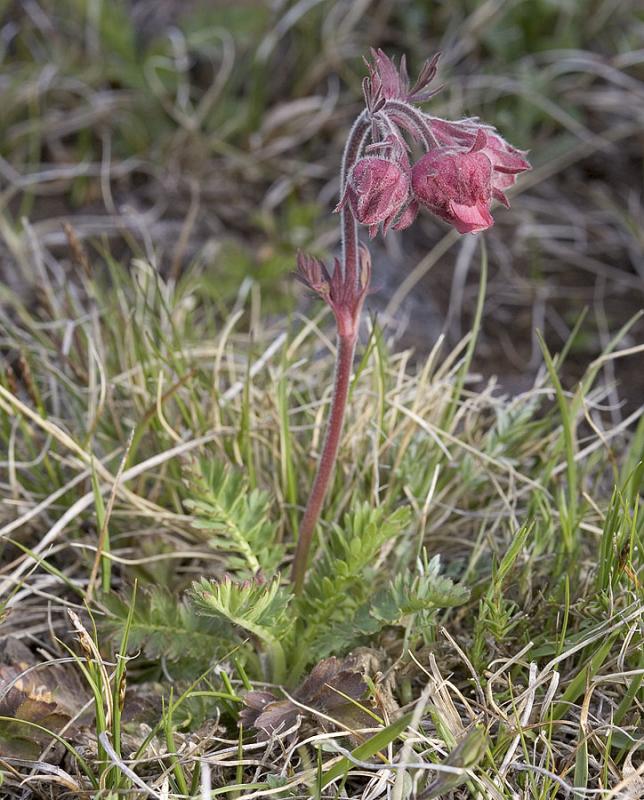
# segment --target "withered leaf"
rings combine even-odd
[[[361,660],[350,656],[345,659],[330,657],[318,663],[303,682],[291,695],[292,699],[279,699],[273,692],[263,691],[248,692],[244,698],[246,707],[239,713],[242,725],[257,728],[259,738],[265,738],[276,732],[283,732],[291,727],[300,715],[305,722],[313,722],[324,731],[339,727],[353,729],[372,726],[374,722],[373,717],[359,706],[372,710],[374,705],[367,696],[368,685],[365,676],[364,665]]]
[[[36,662],[29,649],[16,640],[8,639],[3,644],[0,653],[0,716],[7,718],[0,725],[0,755],[22,758],[37,758],[41,752],[52,740],[51,735],[41,728],[57,733],[77,715],[88,698],[88,693],[73,669],[66,665]]]

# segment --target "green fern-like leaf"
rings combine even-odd
[[[241,577],[254,575],[260,572],[271,574],[277,569],[284,555],[284,548],[278,540],[278,528],[269,518],[269,493],[257,490],[249,490],[246,479],[223,464],[214,461],[209,463],[203,462],[198,471],[191,474],[188,483],[193,496],[185,502],[186,507],[194,512],[193,526],[210,534],[209,545],[213,548],[228,554],[227,570]]]
[[[228,576],[220,581],[214,581],[203,578],[194,582],[190,594],[196,607],[201,613],[209,616],[225,618],[234,625],[250,630],[257,628],[263,628],[278,634],[287,625],[286,612],[291,596],[280,586],[279,577],[269,582],[253,579],[240,582],[235,581]]]
[[[469,589],[453,583],[450,578],[439,575],[440,559],[436,555],[419,574],[398,574],[386,589],[379,593],[372,606],[372,614],[385,625],[399,624],[405,616],[422,612],[432,612],[437,609],[460,605],[469,598]]]
[[[326,628],[320,627],[316,630],[316,635],[309,645],[311,652],[316,660],[322,659],[334,654],[343,654],[355,647],[366,642],[384,627],[384,623],[371,614],[369,604],[365,603],[355,609],[352,614],[336,620]]]
[[[468,600],[469,592],[465,587],[454,584],[451,579],[440,575],[440,558],[435,556],[430,562],[424,561],[418,574],[399,573],[391,583],[377,592],[373,598],[362,603],[353,614],[320,631],[313,645],[317,656],[321,658],[336,652],[342,652],[372,637],[388,626],[402,624],[407,617],[415,614],[419,629],[427,625],[437,609],[459,605]]]
[[[311,567],[311,574],[302,596],[297,599],[297,616],[300,621],[293,646],[297,650],[296,661],[299,670],[308,658],[308,663],[333,653],[345,652],[363,637],[379,630],[380,625],[371,621],[368,608],[368,601],[383,583],[382,572],[377,565],[383,546],[400,535],[409,523],[410,512],[408,508],[400,508],[388,514],[382,506],[374,508],[364,502],[344,517],[342,526],[334,525],[324,545],[323,556]]]
[[[142,650],[147,658],[156,659],[162,656],[171,661],[193,661],[204,665],[227,654],[234,642],[231,627],[222,620],[202,617],[186,602],[160,588],[154,588],[146,591],[138,590],[128,640],[129,647],[133,650]],[[114,594],[101,597],[101,603],[108,613],[101,626],[108,635],[120,636],[128,616],[132,599]]]
[[[369,596],[373,591],[373,575],[379,554],[384,544],[398,536],[409,523],[410,509],[402,507],[387,515],[383,507],[372,508],[368,503],[363,503],[344,518],[342,526],[334,525],[326,542],[323,556],[313,568],[301,604],[304,614],[326,618],[332,609],[345,602],[354,605],[365,592]]]

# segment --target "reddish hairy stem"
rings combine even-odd
[[[348,335],[339,334],[334,390],[325,439],[316,475],[299,531],[297,546],[293,563],[292,578],[296,594],[301,591],[306,571],[307,563],[314,532],[322,506],[334,469],[341,436],[348,395],[357,335],[357,328]]]
[[[341,192],[340,196],[342,196],[349,171],[359,156],[370,124],[369,118],[366,112],[363,111],[355,121],[348,137],[343,153],[340,178],[341,180]]]
[[[356,286],[358,279],[358,241],[357,224],[350,210],[343,209],[341,222],[343,234],[343,250],[344,272],[345,280],[349,286]]]
[[[334,470],[344,420],[360,317],[363,293],[360,291],[361,298],[348,315],[346,307],[336,314],[338,333],[337,357],[333,396],[327,424],[325,439],[317,471],[299,531],[292,571],[292,579],[296,594],[302,590],[313,535]],[[348,288],[348,296],[356,296],[359,291],[358,256],[358,233],[356,220],[350,210],[343,208],[341,214],[342,262],[341,266],[344,285]],[[355,122],[347,141],[343,155],[341,170],[341,197],[343,197],[348,174],[362,151],[370,123],[367,113],[363,112]]]

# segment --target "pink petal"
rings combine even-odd
[[[393,229],[397,231],[403,230],[409,227],[414,221],[418,213],[418,204],[416,201],[412,201],[405,209],[402,213],[399,218],[393,226]]]
[[[472,153],[484,150],[488,142],[488,137],[483,129],[479,128],[476,133],[476,137],[469,152]]]
[[[492,176],[492,184],[494,189],[503,190],[510,188],[516,181],[516,175],[500,172],[495,169]]]
[[[454,218],[453,224],[459,233],[475,233],[486,229],[493,225],[494,221],[486,205],[478,203],[473,206],[462,205],[450,200],[449,209]]]
[[[505,194],[498,188],[494,185],[492,192],[492,196],[497,200],[503,204],[507,208],[511,207],[510,206],[509,202]]]

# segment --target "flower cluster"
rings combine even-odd
[[[425,114],[414,104],[426,100],[436,92],[427,88],[436,74],[437,56],[426,62],[415,85],[411,88],[403,57],[399,67],[380,50],[374,50],[363,85],[371,132],[362,143],[360,155],[351,166],[338,209],[349,208],[357,222],[368,226],[372,238],[382,226],[383,235],[391,228],[401,231],[413,222],[421,206],[453,225],[459,233],[480,232],[494,223],[489,209],[494,198],[508,206],[505,190],[512,186],[518,174],[530,168],[524,152],[512,147],[492,128],[473,119],[451,122]],[[410,150],[405,134],[414,142],[421,144],[426,153],[411,166],[408,154]]]

